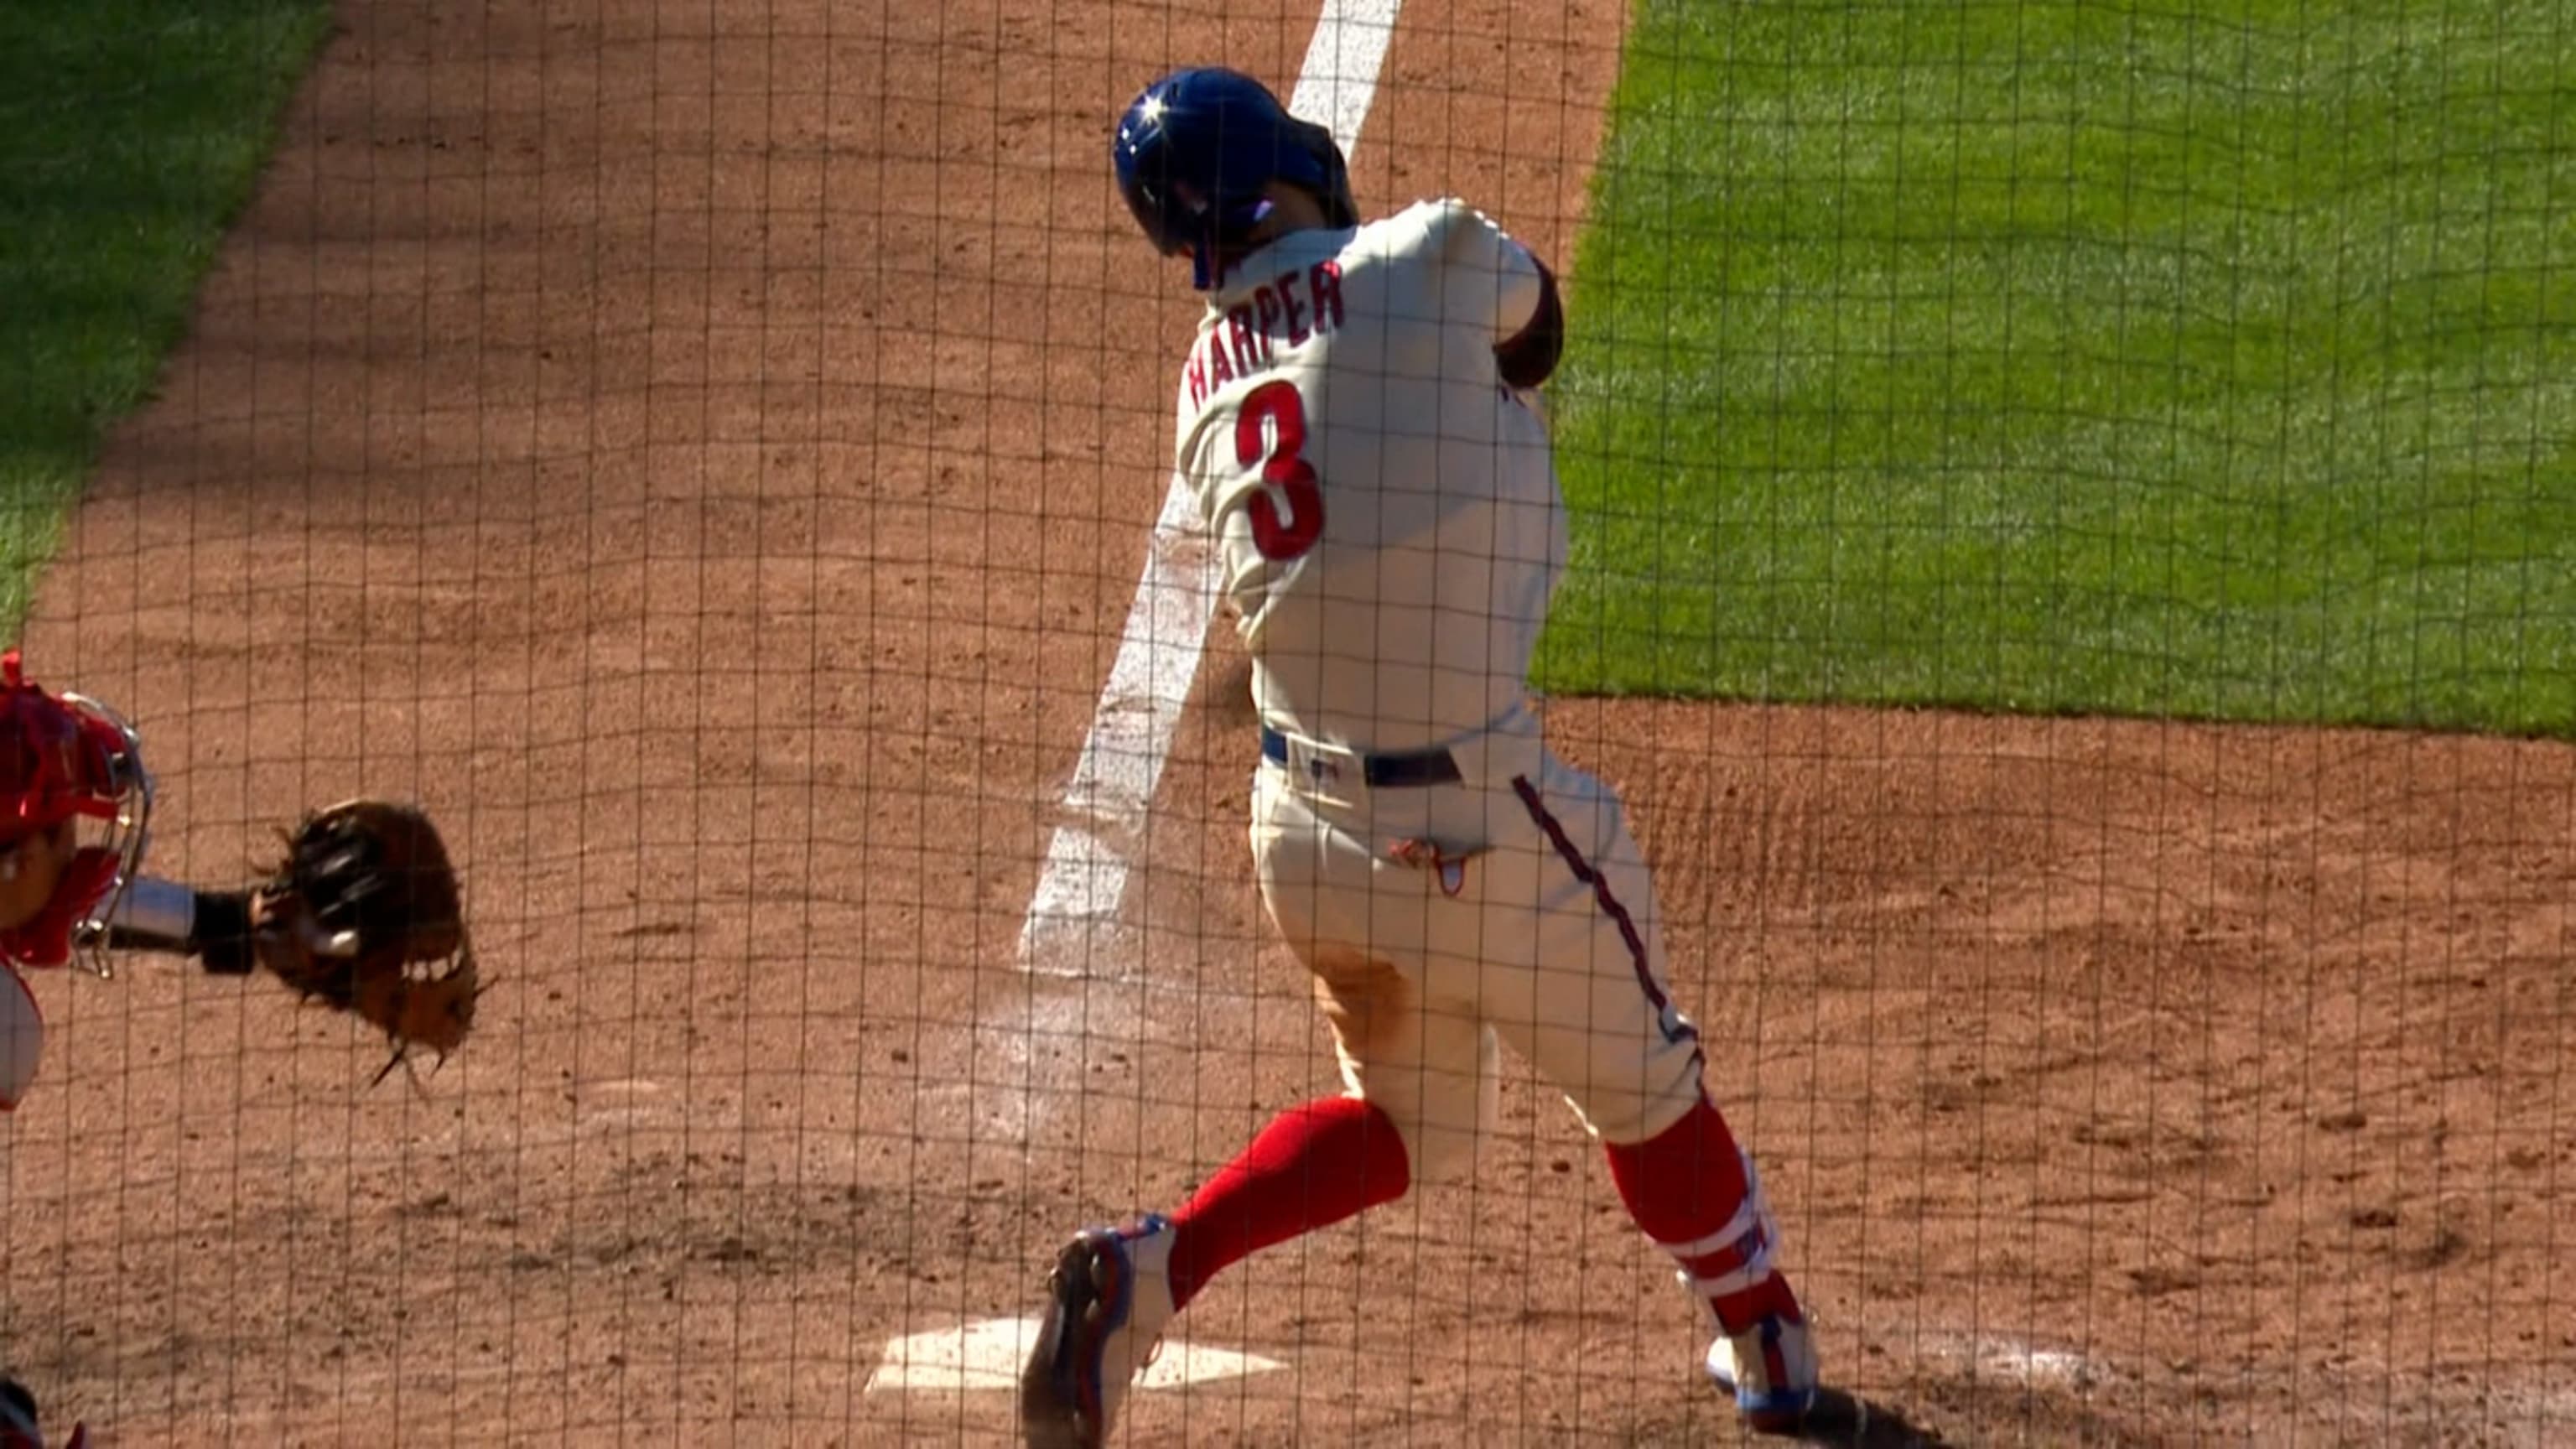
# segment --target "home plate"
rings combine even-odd
[[[1015,1389],[1027,1355],[1036,1342],[1043,1321],[1035,1318],[1003,1318],[967,1324],[958,1328],[917,1334],[891,1341],[863,1390],[935,1393]],[[1166,1342],[1160,1354],[1138,1379],[1139,1389],[1165,1389],[1274,1371],[1284,1366],[1275,1361],[1202,1344],[1175,1340]]]

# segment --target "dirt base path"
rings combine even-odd
[[[1021,972],[1014,951],[1060,794],[1109,666],[1165,479],[1170,375],[1192,302],[1133,242],[1101,172],[1109,116],[1140,80],[1179,60],[1223,59],[1289,85],[1314,22],[1307,4],[1229,14],[1158,4],[396,0],[349,7],[155,406],[119,434],[28,631],[36,677],[114,700],[142,724],[164,793],[155,863],[194,880],[238,879],[293,810],[360,789],[415,795],[448,822],[498,985],[480,1038],[421,1089],[361,1090],[377,1048],[279,993],[138,964],[113,981],[40,980],[52,1033],[39,1091],[9,1124],[6,1358],[55,1408],[129,1443],[517,1442],[1008,1443],[1004,1394],[867,1388],[891,1339],[1016,1317],[1067,1226],[1181,1196],[1270,1111],[1329,1085],[1329,1055],[1298,975],[1257,924],[1240,834],[1249,753],[1239,657],[1213,647],[1144,842],[1134,949],[1071,982]],[[2537,1442],[2576,1414],[2550,1195],[2571,1164],[2567,943],[2576,773],[2565,750],[2093,725],[1574,705],[1556,710],[1562,745],[1627,788],[1662,876],[1684,995],[1717,1041],[1720,1096],[1763,1154],[1838,1369],[1979,1442],[2155,1442],[2304,1425],[2319,1442]],[[1597,1160],[1550,1097],[1520,1074],[1477,1190],[1422,1198],[1247,1266],[1193,1309],[1190,1336],[1281,1365],[1139,1396],[1134,1443],[1724,1443],[1686,1307],[1619,1217]],[[1354,164],[1368,206],[1457,190],[1563,257],[1618,42],[1611,0],[1410,0]]]

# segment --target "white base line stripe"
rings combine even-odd
[[[1216,554],[1204,540],[1194,498],[1185,480],[1175,473],[1157,521],[1121,641],[1067,791],[1021,933],[1018,959],[1024,969],[1048,975],[1086,977],[1091,948],[1123,945],[1114,930],[1126,893],[1134,853],[1198,668],[1221,582]],[[1327,124],[1346,154],[1352,151],[1372,103],[1402,0],[1325,0],[1289,106],[1299,118]]]
[[[1026,916],[1020,943],[1021,965],[1048,974],[1089,975],[1079,958],[1096,925],[1117,918],[1128,880],[1128,852],[1141,843],[1138,830],[1153,799],[1201,657],[1219,583],[1216,556],[1201,536],[1195,499],[1176,473],[1158,517],[1122,639],[1061,807],[1062,815]]]
[[[1289,109],[1301,119],[1326,124],[1347,157],[1353,150],[1374,98],[1380,73],[1401,6],[1401,0],[1326,0],[1305,56]]]

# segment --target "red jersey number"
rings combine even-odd
[[[1255,545],[1265,558],[1283,563],[1306,554],[1320,538],[1325,518],[1318,474],[1302,455],[1306,434],[1303,400],[1293,384],[1276,379],[1253,390],[1241,403],[1236,432],[1239,464],[1260,466],[1265,489],[1246,506]],[[1266,436],[1265,421],[1275,426]]]

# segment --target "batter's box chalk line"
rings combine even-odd
[[[2245,1368],[2268,1376],[2309,1381],[2337,1394],[2395,1391],[2392,1408],[2397,1422],[2455,1423],[2463,1420],[2576,1422],[2576,1375],[2546,1372],[2536,1375],[2515,1367],[2465,1365],[2453,1370],[2372,1362],[2320,1365],[2277,1356],[2257,1358]],[[2157,1377],[2154,1372],[2099,1356],[1992,1335],[1959,1334],[1922,1344],[1921,1357],[1989,1380],[2079,1392],[2134,1386]]]
[[[1043,1320],[1036,1318],[995,1318],[891,1340],[862,1392],[949,1393],[1016,1390],[1025,1360],[1038,1339]],[[1139,1390],[1165,1390],[1277,1371],[1285,1365],[1266,1358],[1176,1338],[1165,1343],[1160,1354],[1137,1381]]]
[[[1926,1345],[1926,1357],[1973,1371],[1982,1377],[2048,1386],[2087,1388],[2117,1382],[2122,1376],[2108,1364],[2079,1352],[2046,1348],[2018,1340],[1989,1336],[1967,1336],[1944,1342],[1939,1340]]]

